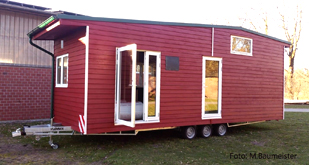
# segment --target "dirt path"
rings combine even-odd
[[[2,124],[4,123],[0,124],[0,165],[15,164],[86,164],[78,161],[72,161],[72,159],[68,159],[60,155],[64,155],[60,153],[63,151],[55,150],[51,149],[47,147],[43,148],[33,147],[32,142],[33,144],[34,138],[33,136],[33,141],[25,142],[20,142],[22,141],[24,137],[20,137],[14,138],[10,136],[12,125],[13,124]]]

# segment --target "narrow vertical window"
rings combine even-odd
[[[221,72],[222,64],[222,59],[220,58],[203,57],[203,78],[202,82],[203,86],[202,91],[202,119],[219,118],[221,118],[221,98],[222,70]]]
[[[144,84],[144,120],[147,121],[159,121],[160,107],[160,65],[161,53],[159,52],[146,51],[145,53],[144,74],[144,80],[146,84]]]
[[[63,78],[62,76],[63,82],[62,80],[63,84],[67,84],[68,77],[67,79],[68,75],[68,56],[64,56],[66,57],[63,57]]]
[[[57,78],[57,82],[56,80],[57,83],[55,84],[61,84],[61,74],[62,62],[62,58],[57,58],[57,66],[56,64],[57,68],[57,69],[56,73],[57,71],[57,77],[56,75]]]
[[[56,87],[67,87],[68,85],[68,54],[64,54],[66,55],[58,56],[56,59]]]
[[[157,61],[156,63],[157,58],[156,56],[150,55],[149,56],[149,71],[148,88],[148,117],[155,117],[156,115],[156,77],[155,70],[156,72],[156,67]]]
[[[218,95],[219,77],[219,61],[206,60],[205,77],[205,114],[217,114],[218,112]]]

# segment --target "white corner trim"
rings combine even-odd
[[[285,117],[285,106],[284,102],[285,92],[285,71],[283,67],[283,108],[282,112],[283,114],[283,118],[282,118],[284,121]],[[288,47],[283,46],[283,65],[284,63],[284,59],[286,55],[286,49],[290,48]]]
[[[85,88],[84,97],[84,113],[85,127],[84,134],[87,134],[87,116],[88,100],[88,74],[89,58],[89,26],[86,26],[85,44],[85,86],[84,90]]]

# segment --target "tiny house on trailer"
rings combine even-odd
[[[185,138],[193,138],[197,132],[206,137],[210,136],[213,129],[220,135],[224,135],[230,123],[240,123],[247,124],[255,122],[271,120],[280,120],[284,118],[283,106],[284,90],[284,48],[289,46],[289,42],[240,27],[197,24],[162,22],[120,19],[100,18],[81,16],[58,15],[48,19],[28,34],[30,40],[51,40],[55,41],[54,52],[55,59],[54,92],[53,122],[60,123],[64,126],[69,126],[74,130],[85,134],[105,134],[118,132],[175,128],[181,128]]]

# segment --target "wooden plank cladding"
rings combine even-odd
[[[61,37],[55,41],[55,56],[57,57],[68,53],[68,88],[60,88],[56,87],[54,97],[54,109],[55,121],[63,124],[64,125],[69,125],[73,127],[73,129],[78,130],[78,116],[84,114],[84,97],[85,75],[85,45],[79,41],[80,38],[85,36],[87,30],[83,29],[75,32],[74,33],[70,33],[65,36]],[[61,42],[63,42],[63,47],[61,47]]]
[[[150,128],[210,124],[268,120],[278,120],[283,119],[283,62],[284,46],[288,46],[287,42],[239,28],[212,26],[184,26],[176,24],[130,22],[104,21],[77,17],[76,19],[60,18],[61,24],[71,26],[89,26],[89,55],[87,113],[87,134]],[[123,126],[115,125],[115,100],[116,48],[136,43],[138,50],[160,52],[161,73],[160,77],[160,112],[159,120],[155,122],[136,123],[134,128]],[[55,55],[69,54],[69,71],[68,88],[56,88],[55,95],[55,120],[64,124],[69,125],[78,131],[78,115],[84,114],[85,60],[85,47],[78,39],[85,34],[85,30],[77,30],[55,40]],[[218,68],[217,78],[222,70],[221,80],[214,78],[213,82],[219,81],[223,85],[215,89],[222,90],[221,101],[221,118],[215,119],[206,119],[202,117],[202,100],[210,98],[202,98],[203,88],[203,64],[203,57],[207,60],[216,59],[222,68]],[[231,54],[231,36],[238,36],[252,39],[252,56],[236,54]],[[179,57],[179,70],[166,70],[166,56]],[[60,48],[60,41],[64,39],[64,49]],[[212,41],[214,46],[212,51]],[[210,101],[215,103],[217,100]],[[209,74],[213,76],[217,74]]]

